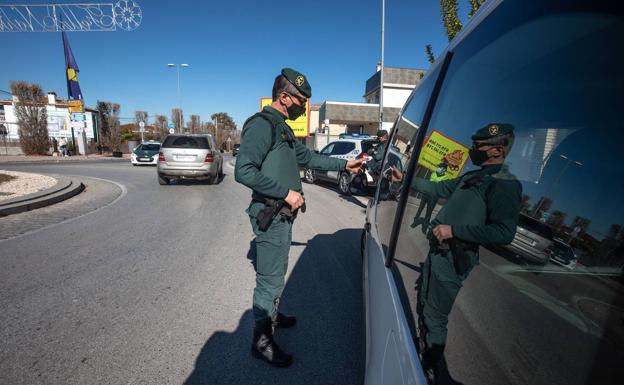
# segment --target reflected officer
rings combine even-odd
[[[508,245],[514,238],[520,209],[521,185],[504,164],[514,141],[513,126],[509,124],[493,123],[480,129],[472,136],[473,144],[470,154],[471,163],[480,168],[455,179],[436,183],[415,177],[413,188],[428,195],[448,200],[430,226],[430,250],[423,268],[418,296],[420,319],[423,323],[425,348],[423,355],[425,369],[434,374],[437,383],[455,383],[448,371],[443,354],[446,343],[448,316],[464,281],[474,266],[478,264],[479,245]]]
[[[298,166],[314,169],[337,171],[346,170],[359,174],[362,167],[362,160],[348,161],[315,154],[295,139],[292,129],[286,124],[285,119],[293,120],[305,113],[307,100],[311,97],[311,87],[305,75],[286,67],[275,79],[272,92],[272,103],[246,121],[243,128],[241,145],[236,163],[235,180],[252,189],[252,200],[247,210],[255,236],[256,252],[256,285],[253,296],[253,310],[255,321],[252,346],[253,357],[264,359],[273,366],[284,367],[292,365],[292,356],[282,351],[273,339],[273,327],[284,328],[295,326],[296,318],[278,312],[279,301],[284,287],[284,280],[287,269],[293,222],[299,208],[305,207]],[[268,219],[265,214],[273,210]],[[278,214],[272,208],[278,208]]]

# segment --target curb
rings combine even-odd
[[[85,190],[85,185],[79,179],[57,176],[57,184],[48,189],[12,199],[0,202],[0,217],[36,209],[54,204],[70,198]]]

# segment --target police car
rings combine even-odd
[[[369,135],[351,134],[341,134],[338,140],[331,142],[324,147],[319,153],[325,155],[335,158],[348,160],[359,159],[368,159],[376,149],[379,143],[377,139]],[[354,179],[352,174],[346,171],[326,171],[311,169],[304,169],[304,180],[308,183],[313,183],[317,181],[327,181],[337,184],[340,193],[346,195],[350,195]],[[367,180],[363,182],[365,186],[374,185],[374,180],[370,173],[366,173],[364,176]]]
[[[149,140],[151,141],[145,141],[138,146],[134,149],[131,155],[131,161],[132,165],[136,166],[143,165],[157,165],[158,159],[158,155],[161,147],[161,143],[157,141]]]

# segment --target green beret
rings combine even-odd
[[[281,70],[281,74],[291,83],[292,83],[299,92],[303,95],[309,99],[311,96],[311,87],[309,83],[307,78],[302,74],[294,69],[289,68],[285,68]]]
[[[378,130],[376,134],[377,137],[382,137],[388,134],[389,133],[385,130]]]
[[[513,125],[505,123],[491,123],[482,128],[481,128],[472,136],[472,140],[486,140],[494,138],[511,133],[513,133],[514,127]]]

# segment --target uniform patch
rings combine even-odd
[[[499,130],[499,127],[496,125],[494,124],[489,127],[489,134],[493,136],[498,134]]]
[[[297,87],[301,87],[304,84],[305,80],[303,76],[300,75],[296,77],[295,84]]]

